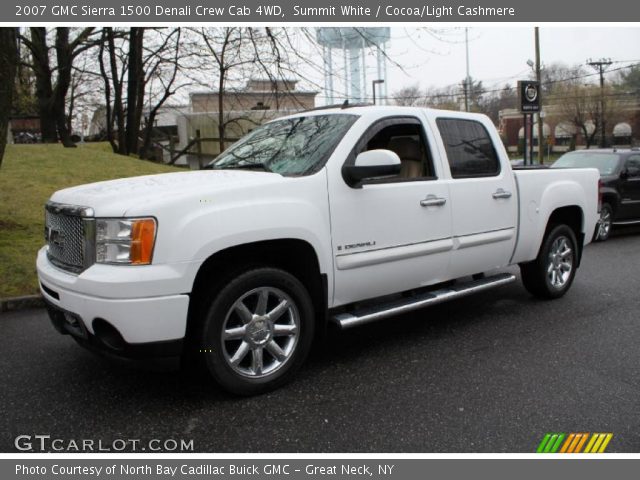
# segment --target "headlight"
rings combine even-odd
[[[115,219],[97,218],[96,223],[96,262],[110,264],[125,264],[146,265],[151,263],[156,233],[156,222],[154,218]]]

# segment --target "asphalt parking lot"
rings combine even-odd
[[[194,451],[217,452],[533,452],[546,432],[613,432],[607,452],[640,452],[640,234],[627,230],[604,243],[589,246],[571,292],[561,300],[543,303],[530,297],[519,282],[467,299],[344,332],[332,332],[324,346],[316,351],[293,383],[273,393],[249,399],[227,396],[209,382],[176,372],[154,372],[139,367],[123,366],[90,354],[54,331],[42,309],[0,315],[0,452],[15,452],[14,439],[17,435],[47,435],[68,440],[88,438],[109,442],[115,439],[193,439]]]

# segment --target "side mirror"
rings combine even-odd
[[[362,152],[356,157],[354,165],[348,165],[343,167],[343,176],[348,185],[352,187],[358,186],[363,180],[368,179],[388,177],[394,176],[400,174],[401,164],[399,156],[391,150],[378,149]]]

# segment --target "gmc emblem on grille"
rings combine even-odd
[[[55,245],[61,248],[64,246],[64,234],[60,231],[52,228],[46,225],[45,230],[45,238],[48,243]]]

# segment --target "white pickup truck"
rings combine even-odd
[[[281,385],[290,379],[306,358],[314,339],[330,321],[345,329],[515,281],[515,275],[495,271],[519,263],[524,286],[536,297],[558,298],[570,288],[585,245],[591,240],[598,218],[598,172],[594,169],[512,171],[498,133],[488,118],[477,114],[402,107],[355,106],[310,111],[272,121],[252,131],[211,162],[206,170],[129,178],[75,187],[55,192],[46,206],[46,245],[38,253],[37,266],[42,291],[54,326],[89,348],[122,357],[177,356],[199,360],[222,387],[238,394],[256,394]]]

